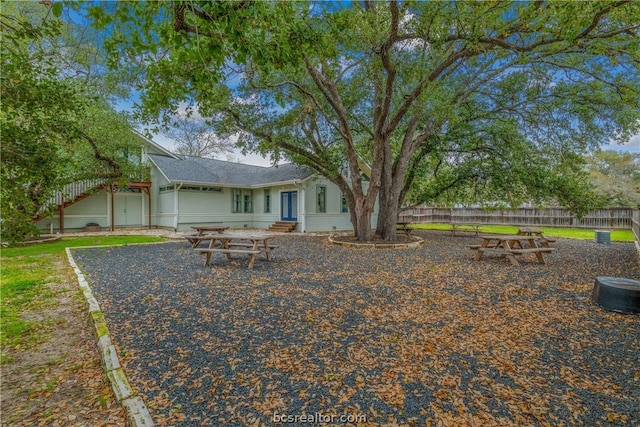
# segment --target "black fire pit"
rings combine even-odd
[[[640,281],[623,278],[602,276],[596,278],[592,296],[593,303],[605,309],[616,312],[623,313],[640,313]]]

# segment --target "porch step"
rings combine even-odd
[[[293,231],[296,227],[297,226],[297,222],[285,221],[277,221],[268,228],[268,231],[285,232],[289,232]]]

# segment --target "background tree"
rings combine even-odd
[[[576,180],[564,180],[573,156],[610,138],[623,141],[639,130],[640,5],[632,2],[372,2],[352,3],[344,7],[335,4],[181,1],[170,3],[118,4],[90,9],[97,23],[112,33],[114,67],[140,60],[148,64],[142,94],[143,113],[148,118],[169,117],[184,100],[215,124],[218,135],[240,134],[239,144],[271,155],[274,162],[283,157],[307,165],[334,182],[344,193],[358,240],[371,239],[370,221],[376,199],[380,202],[377,230],[385,239],[395,240],[397,212],[418,179],[436,178],[435,189],[445,186],[431,168],[445,164],[451,178],[489,183],[500,199],[514,201],[530,197],[577,201]],[[555,179],[545,179],[553,170]],[[363,184],[363,171],[369,183]]]
[[[606,151],[598,151],[587,157],[587,162],[591,180],[595,187],[595,191],[603,200],[606,205],[611,207],[624,206],[640,207],[640,154],[626,153],[622,153],[608,150]]]
[[[1,83],[2,107],[0,111],[0,128],[2,135],[0,174],[1,179],[2,241],[11,243],[29,238],[38,234],[33,220],[35,216],[47,214],[53,207],[48,204],[56,190],[61,190],[65,184],[76,180],[100,177],[107,182],[119,179],[136,168],[121,156],[122,151],[139,149],[141,143],[132,134],[126,117],[116,112],[104,101],[89,92],[88,81],[68,76],[68,68],[61,69],[62,59],[68,57],[69,51],[51,52],[50,48],[61,34],[63,25],[55,16],[61,14],[61,4],[46,6],[34,3],[4,3],[0,17],[0,26],[2,33],[1,61],[2,69]]]
[[[223,154],[227,159],[231,159],[235,145],[229,138],[224,139],[217,136],[211,127],[198,118],[185,114],[179,114],[171,122],[171,126],[164,131],[164,134],[177,143],[175,147],[175,152],[186,155],[192,156],[214,158]]]

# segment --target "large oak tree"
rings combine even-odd
[[[97,179],[107,183],[128,178],[141,172],[140,167],[128,161],[122,153],[140,153],[141,141],[131,131],[131,127],[126,116],[115,111],[100,94],[102,89],[96,87],[97,75],[89,72],[87,66],[96,64],[95,60],[81,61],[93,48],[76,39],[74,47],[66,42],[73,29],[57,18],[62,15],[62,4],[4,3],[0,15],[0,27],[2,38],[0,61],[2,69],[0,89],[2,108],[0,112],[0,129],[2,136],[0,175],[2,182],[0,194],[2,241],[10,243],[27,239],[38,234],[33,217],[46,215],[56,207],[51,204],[52,196],[70,182],[87,179]]]
[[[379,203],[377,230],[386,240],[395,240],[397,214],[409,190],[426,200],[449,187],[471,182],[491,185],[494,196],[513,201],[554,197],[570,206],[575,200],[579,171],[571,165],[576,153],[612,139],[622,141],[638,131],[640,73],[640,5],[631,1],[575,2],[442,2],[354,2],[346,5],[302,2],[223,2],[177,1],[169,3],[110,4],[90,9],[96,23],[112,35],[111,56],[115,67],[142,63],[147,67],[142,86],[142,113],[152,119],[172,115],[184,100],[195,106],[221,136],[239,134],[242,146],[307,165],[334,182],[345,195],[356,236],[362,241],[372,238],[370,225],[376,199]]]

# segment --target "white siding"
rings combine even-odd
[[[189,229],[192,225],[215,224],[223,224],[229,226],[228,221],[231,214],[231,196],[230,189],[224,188],[221,193],[213,192],[190,190],[180,190],[178,194],[180,219],[179,224],[179,229]]]
[[[353,230],[349,212],[341,212],[341,206],[342,192],[337,186],[325,178],[316,178],[308,181],[307,185],[306,204],[306,230],[309,232],[332,231],[349,231]],[[326,213],[318,212],[317,190],[318,186],[326,186]],[[376,203],[372,217],[372,227],[376,227],[378,207]]]
[[[235,228],[252,228],[265,229],[281,218],[281,192],[286,191],[298,191],[298,231],[304,228],[307,232],[352,230],[349,212],[341,212],[341,191],[333,184],[325,178],[317,178],[309,179],[301,185],[283,185],[270,187],[271,199],[271,212],[264,213],[264,188],[242,189],[252,190],[253,200],[253,213],[232,213],[232,189],[224,186],[221,192],[201,190],[205,185],[185,185],[185,187],[200,187],[196,190],[183,188],[176,192],[174,184],[168,182],[156,168],[152,166],[151,175],[151,226],[172,229],[177,226],[177,231],[184,231],[195,225],[218,224]],[[107,230],[110,219],[110,196],[103,190],[65,209],[65,230],[81,229],[89,222],[95,222]],[[148,226],[148,199],[145,193],[138,194],[117,194],[115,209],[116,226]],[[326,212],[322,213],[317,212],[317,185],[326,186]],[[45,231],[49,231],[49,224],[53,224],[56,232],[59,228],[59,219],[57,215],[52,218],[39,221],[38,226]],[[378,209],[376,205],[371,226],[375,226]],[[160,191],[161,188],[169,186],[173,189]]]
[[[109,220],[107,212],[108,195],[105,190],[100,190],[92,195],[68,207],[64,211],[64,223],[65,231],[80,230],[84,228],[87,223],[96,223],[105,228],[109,227]],[[59,231],[60,227],[59,225],[60,217],[58,213],[51,217],[43,219],[36,224],[37,227],[45,232],[49,232],[51,223],[53,227],[54,232]]]

